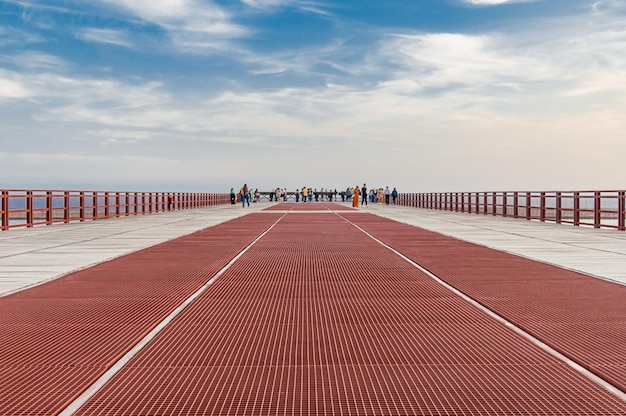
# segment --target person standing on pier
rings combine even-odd
[[[390,201],[390,198],[391,192],[388,187],[389,186],[386,186],[384,192],[385,205],[389,205]]]
[[[396,200],[398,196],[398,192],[395,186],[391,194],[393,203],[393,205],[396,205]]]
[[[368,197],[366,184],[364,183],[362,188],[361,189],[361,205],[369,206],[368,205],[367,197],[368,199]]]
[[[354,189],[352,199],[352,206],[358,208],[359,206],[359,194],[360,190],[358,184]]]
[[[231,205],[234,205],[236,202],[236,195],[233,187],[232,189],[231,187],[230,192],[230,201]]]
[[[247,201],[248,208],[250,205],[250,198],[249,189],[247,185],[248,184],[244,184],[240,191],[240,195],[242,204],[242,208],[244,208]]]

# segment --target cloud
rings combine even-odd
[[[49,71],[58,71],[67,68],[67,63],[62,59],[56,56],[48,54],[32,51],[26,51],[16,55],[4,58],[4,60],[19,68],[22,72],[26,70],[31,71],[39,70],[38,71],[46,70]]]
[[[241,0],[241,2],[252,8],[266,10],[271,10],[279,8],[291,7],[299,9],[300,11],[307,12],[314,14],[318,14],[326,16],[330,16],[330,13],[323,9],[319,1],[295,0]]]
[[[4,78],[7,75],[3,74],[4,71],[0,70],[0,100],[4,98],[14,99],[25,98],[31,96],[31,92],[20,82],[15,80]]]
[[[126,32],[117,30],[108,29],[86,28],[77,32],[76,36],[80,39],[91,42],[103,43],[126,47],[131,47],[132,45],[127,36]]]
[[[37,34],[32,33],[29,31],[8,27],[0,27],[0,47],[11,45],[25,45],[44,42],[45,38]]]
[[[163,0],[159,1],[147,0],[99,0],[99,2],[117,7],[133,14],[141,20],[157,25],[168,32],[174,43],[184,48],[195,49],[220,49],[227,40],[246,36],[250,33],[243,27],[234,23],[232,17],[224,10],[211,2],[192,0]]]
[[[488,6],[505,4],[518,3],[537,1],[541,1],[539,0],[463,0],[464,2],[469,4],[476,5]]]
[[[100,130],[89,130],[85,133],[96,138],[102,138],[110,140],[136,141],[149,139],[155,136],[154,132],[147,131],[133,130],[123,130],[104,129]]]

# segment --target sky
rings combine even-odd
[[[217,0],[0,0],[0,189],[71,189],[129,191],[227,192],[246,183],[254,189],[343,188],[367,183],[369,187],[397,187],[400,192],[591,190],[626,189],[626,0]]]

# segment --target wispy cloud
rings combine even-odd
[[[241,0],[241,2],[252,8],[263,10],[273,10],[288,7],[297,9],[304,12],[328,16],[332,14],[326,10],[329,6],[318,1],[302,0]]]
[[[33,51],[26,51],[16,55],[4,57],[3,60],[10,63],[22,71],[26,70],[31,71],[59,71],[67,68],[67,63],[62,59],[57,56]]]
[[[32,33],[26,30],[22,30],[8,27],[0,27],[0,47],[10,45],[25,45],[39,43],[45,41],[45,38],[37,34]]]
[[[165,0],[161,1],[143,0],[98,0],[99,2],[121,8],[142,20],[156,25],[167,31],[173,42],[184,48],[195,49],[220,49],[226,41],[245,36],[249,33],[247,29],[233,22],[232,18],[225,10],[210,2],[194,0]]]
[[[89,42],[95,42],[115,45],[125,47],[131,47],[132,44],[129,40],[126,32],[124,31],[108,29],[86,28],[78,31],[76,37]]]
[[[537,1],[542,1],[540,0],[463,0],[465,3],[474,5],[489,6],[499,5],[503,4],[520,3],[525,3]]]
[[[14,99],[25,98],[31,96],[32,92],[28,90],[26,86],[17,79],[10,79],[15,77],[10,76],[6,71],[0,70],[0,100],[4,99]]]

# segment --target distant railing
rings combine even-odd
[[[518,218],[599,228],[611,228],[621,230],[625,230],[626,191],[554,191],[550,192],[464,192],[442,193],[403,193],[398,196],[398,204],[402,206],[499,216]]]
[[[0,230],[6,230],[19,227],[30,227],[60,223],[64,223],[152,213],[175,210],[199,208],[230,203],[230,195],[222,193],[187,193],[165,192],[114,192],[58,190],[0,190]]]

